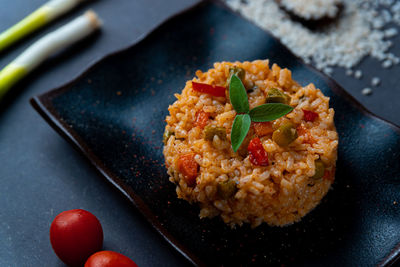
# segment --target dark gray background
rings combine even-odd
[[[95,214],[101,221],[105,237],[104,248],[120,252],[131,258],[140,266],[182,266],[188,263],[176,252],[150,227],[140,214],[89,165],[85,158],[78,153],[45,123],[29,104],[29,98],[66,83],[108,53],[127,47],[171,15],[198,1],[194,0],[100,0],[89,2],[0,55],[0,64],[1,68],[13,59],[30,44],[44,34],[53,30],[90,8],[94,9],[102,18],[104,25],[101,33],[48,61],[21,83],[16,86],[11,94],[1,103],[0,114],[0,266],[63,266],[51,249],[48,233],[50,224],[56,215],[62,211],[77,208],[83,208]],[[341,69],[332,76],[369,109],[385,119],[400,125],[399,108],[400,91],[398,84],[400,77],[399,66],[384,71],[376,60],[367,59],[362,62],[360,67],[364,74],[361,80],[347,77]],[[0,31],[4,30],[45,2],[45,0],[14,0],[0,2]],[[372,76],[378,76],[384,79],[372,96],[362,96],[361,89],[369,84]],[[396,42],[393,51],[399,51]]]

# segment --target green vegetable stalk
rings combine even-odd
[[[48,34],[32,45],[13,61],[2,70],[0,72],[0,100],[16,82],[20,80],[39,65],[50,56],[62,50],[87,36],[100,27],[101,23],[96,14],[92,11],[88,11],[84,15],[80,16],[74,20],[53,32]]]
[[[72,9],[84,0],[51,0],[42,6],[19,22],[7,30],[0,34],[0,52],[7,48],[15,42],[27,35],[33,32],[47,24],[53,20],[64,14]]]

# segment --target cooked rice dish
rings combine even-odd
[[[257,60],[252,62],[227,62],[215,63],[213,68],[205,72],[198,70],[194,79],[188,82],[180,94],[174,94],[177,99],[168,109],[170,114],[166,118],[163,153],[170,181],[176,184],[177,197],[192,203],[197,202],[200,207],[200,218],[210,218],[220,215],[224,222],[232,227],[249,222],[253,228],[264,222],[273,226],[284,226],[298,221],[315,207],[327,193],[334,181],[338,142],[338,136],[334,124],[334,110],[329,107],[329,98],[312,84],[303,87],[292,79],[290,70],[281,68],[275,64],[270,68],[268,60]],[[285,115],[272,121],[258,122],[252,121],[246,136],[238,149],[234,153],[231,133],[235,118],[238,114],[230,100],[233,99],[229,93],[229,84],[233,74],[239,77],[247,93],[250,110],[267,103],[284,103],[294,109]]]

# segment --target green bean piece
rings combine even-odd
[[[176,135],[175,134],[173,131],[165,130],[164,134],[163,135],[163,143],[166,145],[169,139],[172,135]]]
[[[297,139],[298,135],[296,128],[294,127],[292,123],[288,122],[284,122],[278,129],[274,131],[272,137],[273,141],[277,143],[280,146],[287,146],[295,140]]]
[[[325,171],[325,166],[321,159],[319,159],[315,161],[315,172],[314,176],[311,177],[312,179],[317,180],[321,179],[324,175]]]
[[[217,186],[217,193],[220,198],[224,199],[228,199],[234,195],[237,192],[236,183],[234,180],[229,180],[227,181],[218,183]]]
[[[291,100],[291,97],[276,88],[270,88],[267,93],[267,97],[266,102],[269,103],[278,103],[289,104]]]
[[[212,141],[215,135],[216,135],[222,140],[226,140],[226,129],[223,127],[218,127],[211,125],[207,125],[204,129],[204,139],[207,140]]]

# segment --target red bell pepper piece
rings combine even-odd
[[[264,148],[263,147],[261,142],[259,138],[257,137],[251,140],[248,146],[249,156],[249,158],[252,164],[258,166],[266,166],[269,164],[268,159],[268,155]]]
[[[203,83],[200,83],[192,81],[192,84],[193,90],[203,93],[209,94],[213,96],[220,97],[225,97],[225,94],[226,88],[221,86],[211,85]]]
[[[303,109],[302,110],[304,114],[304,117],[305,121],[311,121],[311,122],[315,121],[315,119],[319,117],[318,113],[311,111]]]

